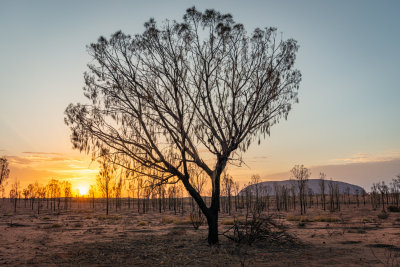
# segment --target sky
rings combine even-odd
[[[90,157],[73,150],[69,139],[70,131],[64,123],[64,111],[68,104],[84,101],[83,92],[83,74],[91,60],[85,47],[102,35],[109,36],[117,30],[130,34],[142,33],[143,23],[152,17],[160,22],[166,19],[181,20],[186,9],[193,6],[201,10],[212,8],[224,13],[231,13],[235,21],[242,23],[249,32],[258,27],[276,26],[284,38],[295,38],[300,45],[296,66],[302,73],[303,79],[300,85],[299,104],[294,105],[287,121],[282,121],[271,129],[271,134],[260,145],[254,144],[244,156],[246,165],[241,168],[229,167],[232,176],[242,184],[246,183],[252,174],[259,174],[263,180],[276,180],[288,178],[290,169],[296,164],[303,164],[311,169],[313,178],[317,178],[320,171],[325,171],[329,178],[357,184],[369,189],[373,183],[380,180],[389,181],[400,172],[400,88],[398,84],[400,55],[399,45],[400,41],[400,1],[394,1],[250,1],[39,1],[14,1],[1,0],[0,8],[0,156],[8,156],[11,168],[10,181],[18,179],[23,186],[35,180],[45,182],[51,178],[70,180],[76,186],[93,184],[98,167],[90,161]]]

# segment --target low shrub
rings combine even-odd
[[[51,228],[60,228],[62,225],[58,223],[55,223],[51,225]]]
[[[224,236],[238,244],[246,244],[251,245],[255,242],[261,241],[265,244],[281,244],[279,245],[290,243],[288,244],[293,244],[297,242],[296,238],[290,234],[286,231],[286,227],[282,224],[280,220],[275,219],[272,215],[265,216],[258,213],[254,213],[252,217],[246,217],[245,220],[239,220],[235,219],[232,227],[223,233]]]
[[[234,221],[235,223],[234,219],[225,219],[221,221],[221,224],[224,225],[234,225]]]
[[[192,224],[191,220],[190,219],[190,215],[189,218],[182,218],[174,220],[173,224],[174,223],[176,225],[188,225]]]
[[[198,230],[200,226],[204,223],[204,215],[203,217],[202,213],[194,212],[192,213],[191,213],[189,217],[192,224],[195,230]]]
[[[306,223],[302,221],[299,221],[298,224],[299,229],[300,228],[304,228],[306,225]]]
[[[369,218],[362,218],[361,222],[364,223],[372,223],[373,221]]]
[[[305,222],[309,222],[311,221],[309,217],[305,216],[294,215],[290,216],[287,216],[286,219],[288,221],[292,221]]]
[[[174,222],[174,218],[167,216],[162,216],[161,221],[162,224],[170,224]]]
[[[94,216],[99,220],[119,220],[123,217],[120,216],[114,215],[96,215],[98,216]]]
[[[394,206],[389,206],[387,207],[388,211],[393,212],[400,212],[400,207]]]
[[[336,222],[340,221],[340,218],[332,216],[317,216],[313,218],[312,221],[319,222]]]
[[[146,226],[149,224],[147,222],[143,221],[138,221],[138,226]]]
[[[312,217],[313,218],[305,216],[293,215],[295,216],[287,216],[286,219],[288,221],[295,221],[304,223],[309,222],[336,222],[340,221],[340,218],[332,216],[321,216],[323,215]]]
[[[377,215],[379,219],[383,219],[383,220],[388,218],[389,216],[390,215],[386,212],[384,211],[382,212]]]

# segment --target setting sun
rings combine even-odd
[[[77,186],[78,191],[79,189],[79,194],[82,195],[87,195],[89,190],[89,187],[86,185],[81,185]]]

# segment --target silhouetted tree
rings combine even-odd
[[[260,181],[261,183],[261,179],[259,175],[257,174],[253,175],[252,174],[251,181],[252,187],[254,190],[254,192],[256,200],[256,205],[258,204],[259,200],[259,196],[261,188]]]
[[[55,179],[51,179],[48,184],[47,187],[48,189],[49,197],[51,200],[51,207],[54,212],[56,208],[56,202],[58,199],[58,210],[59,208],[61,193],[61,189],[59,183],[59,181]]]
[[[291,172],[293,176],[297,181],[297,183],[299,191],[299,198],[301,214],[305,214],[306,212],[306,191],[309,175],[310,177],[311,172],[306,168],[302,165],[296,165],[292,168]]]
[[[363,187],[361,191],[361,192],[363,200],[363,204],[365,207],[366,203],[366,199],[367,193]]]
[[[388,186],[384,183],[386,182],[383,181],[377,184],[377,188],[379,191],[381,195],[382,203],[382,210],[385,211],[385,195],[387,199],[388,190]]]
[[[203,170],[196,165],[193,165],[192,163],[190,170],[189,168],[190,179],[194,189],[198,192],[201,197],[204,192],[204,189],[206,185],[207,181],[207,178]],[[201,215],[200,214],[201,211],[198,207],[198,212],[199,220]]]
[[[99,162],[100,164],[100,170],[97,176],[97,184],[99,189],[102,194],[106,199],[106,215],[110,214],[109,213],[109,202],[110,194],[112,193],[113,185],[113,180],[112,180],[116,175],[116,171],[117,167],[116,166],[111,159],[110,156],[103,151],[102,157],[101,158]]]
[[[326,203],[325,188],[325,184],[326,174],[322,172],[320,174],[319,186],[320,188],[321,198],[322,206],[323,210],[326,210]]]
[[[89,191],[88,193],[89,195],[92,199],[92,207],[94,210],[95,206],[95,201],[96,187],[94,185],[90,185]]]
[[[20,183],[17,179],[14,183],[12,183],[10,191],[10,199],[12,199],[14,204],[14,211],[16,214],[17,206],[17,201],[20,196],[21,192],[20,191]]]
[[[71,105],[67,107],[65,120],[72,130],[71,139],[75,148],[96,153],[105,147],[117,155],[121,166],[145,175],[152,169],[166,173],[164,180],[179,179],[196,202],[206,217],[209,228],[208,243],[213,244],[218,243],[218,218],[220,195],[220,177],[228,162],[241,162],[240,151],[245,151],[252,142],[269,133],[272,125],[287,117],[293,103],[297,101],[297,91],[301,77],[300,72],[293,68],[298,48],[297,42],[292,39],[284,40],[279,37],[275,28],[256,29],[249,35],[242,24],[235,23],[231,15],[211,10],[200,12],[193,7],[187,10],[182,22],[169,21],[159,26],[153,19],[145,23],[145,33],[130,36],[118,31],[108,39],[101,37],[87,48],[93,59],[85,76],[85,95],[92,103]],[[208,175],[212,186],[211,204],[209,208],[190,182],[189,164],[196,164]]]
[[[234,183],[232,177],[225,171],[224,170],[222,181],[222,185],[226,198],[226,210],[229,215],[231,215],[231,197]]]
[[[394,203],[398,207],[399,207],[400,197],[400,175],[397,175],[396,178],[392,179],[391,186],[392,189],[391,190],[393,195]]]
[[[238,211],[239,201],[239,184],[236,180],[236,182],[234,182],[233,186],[235,203],[235,211]]]
[[[71,183],[68,181],[64,181],[62,185],[64,193],[64,209],[67,210],[68,208],[68,203],[69,203],[72,196],[72,194]]]
[[[37,211],[38,215],[40,213],[40,209],[42,205],[42,201],[45,199],[46,193],[46,188],[45,186],[41,186],[38,182],[35,182],[35,189],[37,196],[38,201],[37,202]]]
[[[5,191],[5,181],[8,179],[10,172],[8,161],[5,157],[1,157],[0,160],[0,189],[2,192],[3,197],[4,197]]]
[[[8,161],[5,157],[1,157],[0,160],[0,185],[9,177],[10,171]]]

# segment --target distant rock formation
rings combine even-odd
[[[270,195],[275,195],[274,183],[280,187],[285,186],[288,188],[295,187],[297,193],[297,180],[284,180],[282,181],[268,181],[255,184],[249,186],[241,190],[238,195],[244,194],[246,189],[248,188],[252,193],[254,195],[256,191],[256,187],[258,186],[259,195],[262,196],[267,194]],[[325,180],[325,194],[329,194],[329,183],[332,182],[335,184],[338,184],[340,194],[347,193],[347,190],[349,190],[350,194],[356,194],[357,192],[361,195],[363,188],[359,186],[343,182],[330,180]],[[310,188],[314,194],[321,194],[320,183],[321,179],[309,179],[307,185],[307,193]]]

